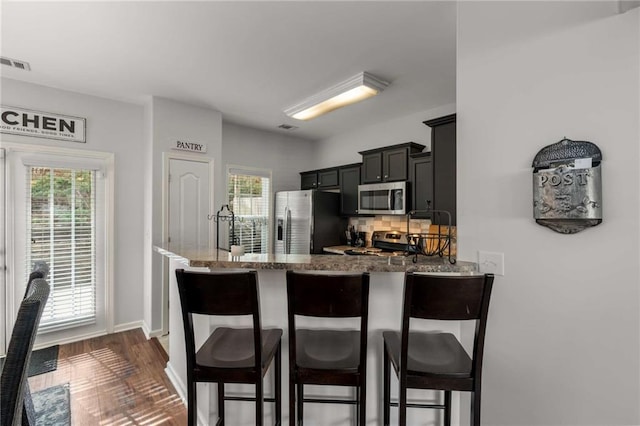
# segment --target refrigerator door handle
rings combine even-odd
[[[284,233],[283,244],[284,254],[290,254],[290,248],[289,244],[290,232],[289,226],[290,226],[289,222],[290,216],[290,211],[288,207],[285,207],[284,216]]]

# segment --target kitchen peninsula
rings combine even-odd
[[[183,326],[175,274],[175,270],[180,268],[203,271],[213,270],[258,269],[262,324],[263,328],[278,327],[284,330],[283,353],[287,354],[287,312],[285,270],[289,269],[296,270],[338,272],[371,272],[369,318],[367,392],[369,396],[367,403],[367,421],[381,424],[381,412],[378,402],[381,398],[381,386],[382,330],[400,329],[404,276],[405,272],[473,274],[477,272],[477,264],[470,262],[460,261],[452,265],[446,258],[419,256],[417,264],[412,262],[412,257],[393,256],[389,257],[336,255],[332,254],[322,255],[248,254],[233,258],[228,251],[183,247],[169,244],[164,246],[156,246],[155,250],[169,259],[169,361],[167,365],[167,373],[181,396],[186,399],[186,369]],[[348,405],[331,406],[330,410],[323,404],[308,404],[305,408],[305,414],[310,420],[310,424],[351,425],[353,407]],[[252,326],[248,318],[230,317],[210,319],[194,316],[194,325],[196,332],[196,345],[200,345],[215,327],[224,325],[239,326]],[[210,416],[216,417],[215,394],[215,386],[198,383],[198,405],[201,424],[210,424]],[[238,425],[255,425],[254,410],[245,410],[246,403],[228,402],[225,407],[229,416]],[[316,395],[351,396],[352,388],[335,387],[311,388],[309,394]],[[409,425],[413,416],[420,416],[420,422],[437,420],[440,415],[439,410],[409,410]],[[282,399],[288,401],[288,361],[286,355],[282,358]],[[243,395],[253,395],[253,387],[246,385],[227,385],[227,392]],[[337,321],[347,327],[354,327],[351,319],[332,319],[322,326],[335,326]],[[438,401],[441,395],[430,391],[420,392],[420,398]],[[272,372],[265,378],[265,393],[271,396],[273,387]],[[266,425],[273,419],[273,404],[265,403]],[[453,324],[444,330],[460,335],[459,324]],[[428,330],[433,328],[426,320],[415,328]],[[458,412],[456,395],[454,397],[454,420]],[[284,420],[288,417],[286,402],[283,406]],[[397,387],[397,382],[392,380],[392,394]]]

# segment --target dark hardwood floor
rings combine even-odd
[[[161,347],[146,339],[142,331],[137,329],[60,346],[57,370],[29,378],[32,392],[54,385],[70,383],[72,425],[187,425],[186,409],[164,371],[166,354],[163,353]]]

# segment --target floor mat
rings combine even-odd
[[[32,393],[33,404],[36,415],[36,426],[67,426],[71,424],[70,399],[69,384],[64,384],[50,387],[37,392]]]
[[[33,351],[32,352],[28,372],[28,377],[30,377],[52,371],[57,370],[57,363],[59,348],[58,344],[53,346]],[[5,359],[0,357],[0,370],[2,369]]]

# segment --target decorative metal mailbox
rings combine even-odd
[[[533,199],[534,217],[537,223],[560,233],[571,234],[576,233],[586,228],[598,225],[602,222],[602,205],[601,164],[602,156],[601,151],[595,144],[585,141],[574,141],[566,138],[554,144],[546,146],[538,152],[533,161]]]

